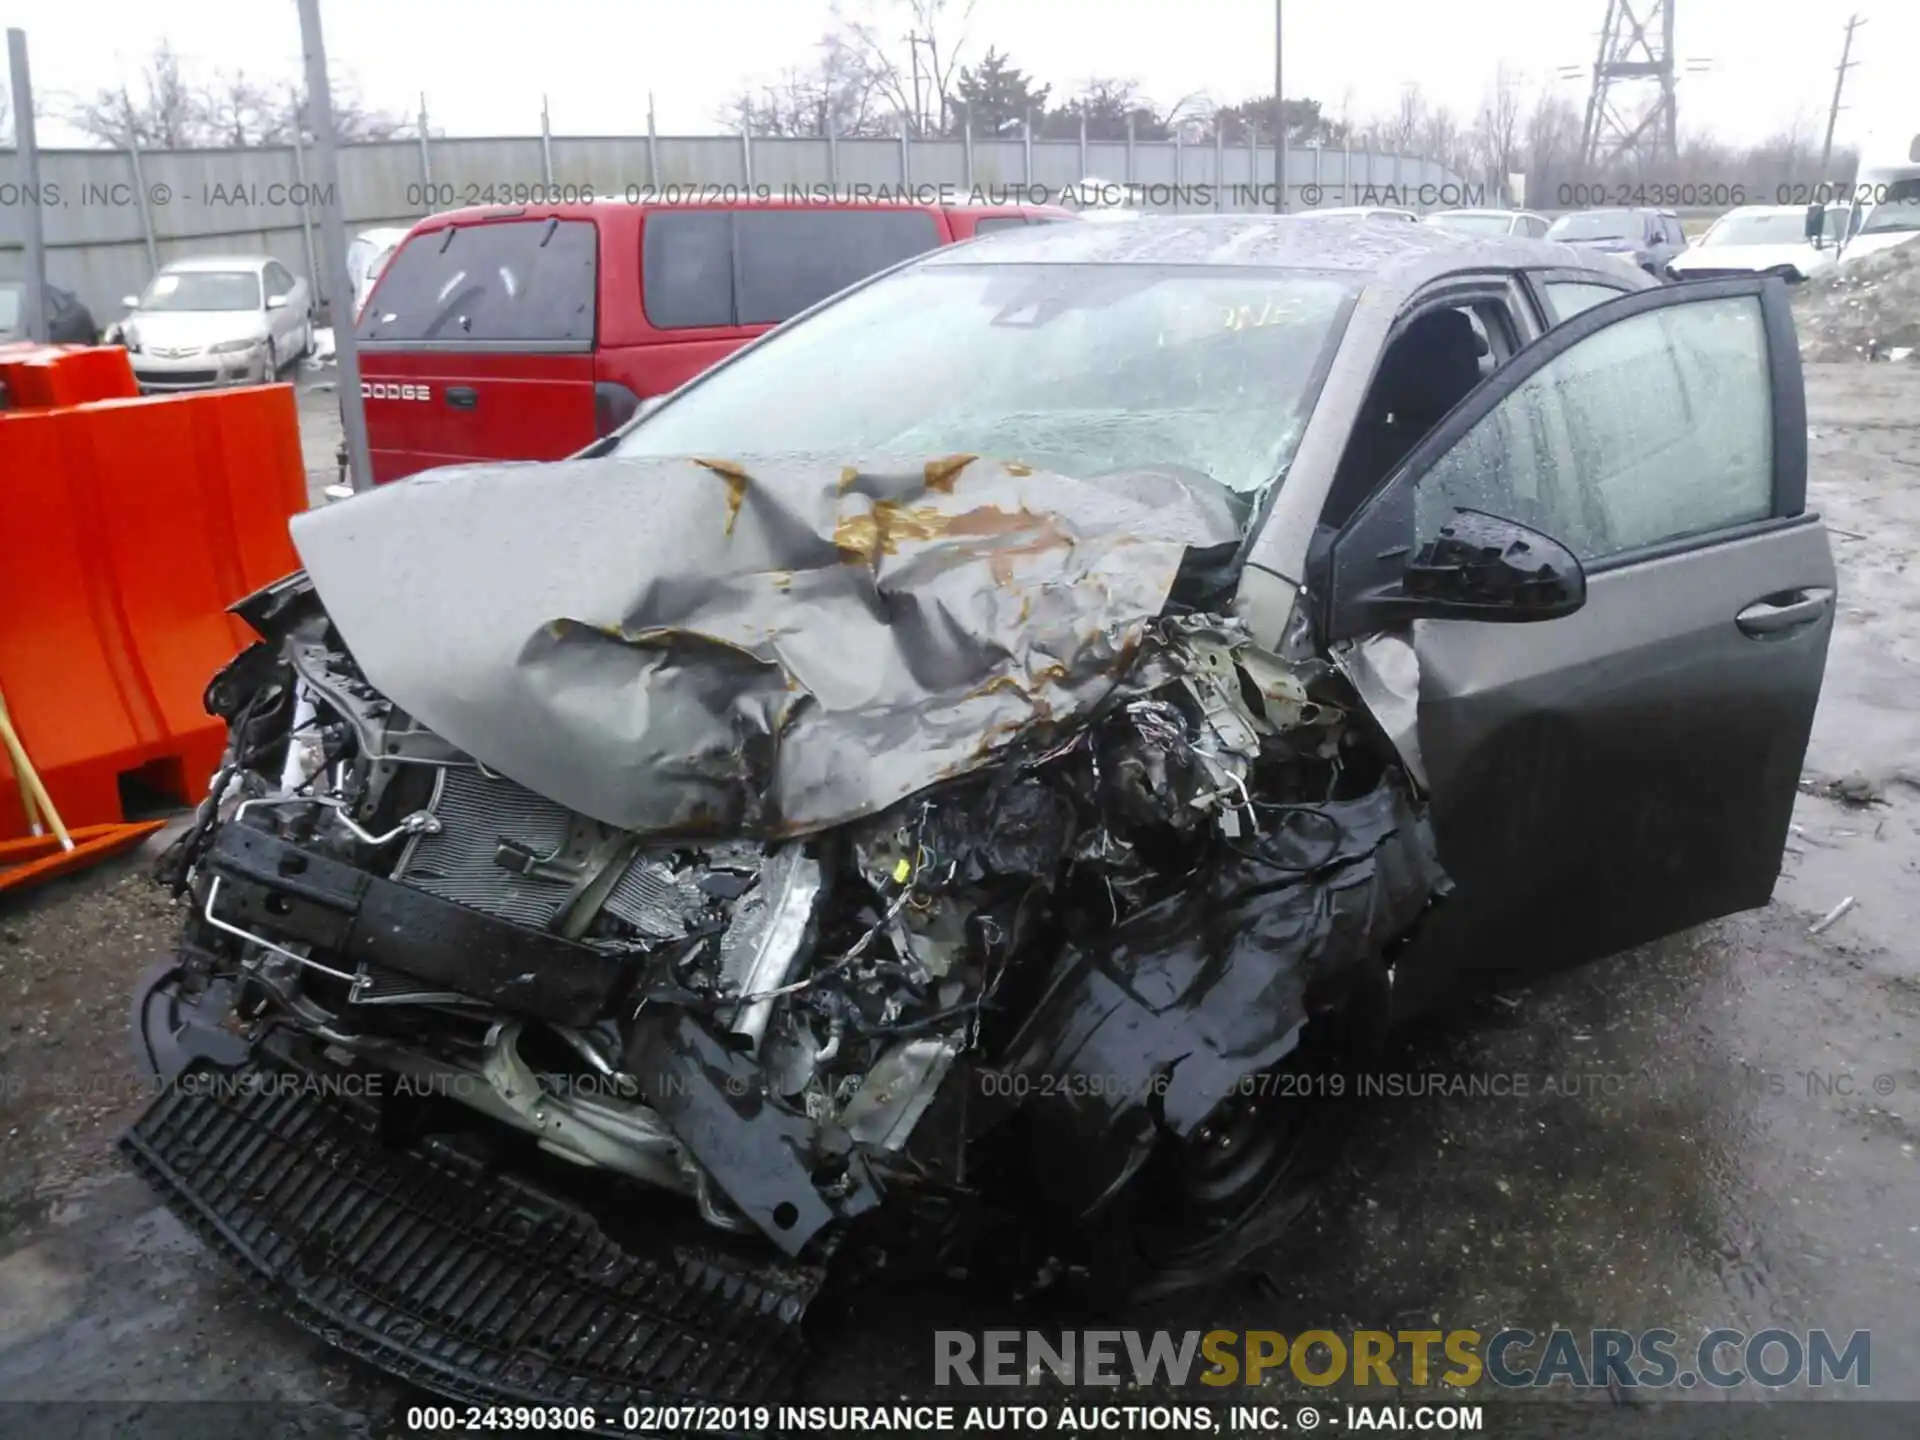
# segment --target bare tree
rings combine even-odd
[[[238,148],[274,142],[286,125],[281,99],[270,86],[257,83],[247,77],[243,70],[215,77],[199,93],[199,122],[209,143],[223,147]]]
[[[1526,203],[1535,208],[1556,204],[1560,185],[1576,177],[1583,118],[1570,99],[1550,89],[1542,89],[1527,117],[1523,131],[1524,172],[1527,176]]]
[[[1488,180],[1495,185],[1505,186],[1509,174],[1515,173],[1518,165],[1521,104],[1518,79],[1503,59],[1497,65],[1494,78],[1483,100],[1473,126],[1473,150]]]
[[[821,137],[829,134],[848,137],[873,136],[889,133],[890,110],[861,54],[841,31],[822,37],[812,66],[787,70],[778,80],[739,92],[724,107],[718,119],[732,129],[755,135]]]
[[[147,148],[228,148],[287,143],[304,102],[304,87],[294,80],[265,81],[240,71],[217,73],[202,81],[188,75],[176,53],[163,41],[144,65],[136,81],[102,89],[73,108],[67,117],[72,124],[102,143],[124,148],[132,138]],[[335,136],[339,141],[378,140],[416,133],[416,124],[405,116],[367,106],[350,81],[340,80],[331,87]]]
[[[892,117],[879,102],[867,75],[857,67],[850,71],[841,67],[840,57],[828,55],[810,69],[786,71],[777,81],[739,92],[718,117],[731,129],[761,136],[824,137],[867,137],[891,133]]]
[[[336,79],[329,88],[335,140],[341,143],[378,141],[417,137],[420,131],[417,117],[368,105],[350,79]],[[258,144],[291,144],[296,122],[310,135],[313,129],[306,121],[306,91],[303,83],[287,81],[268,91],[269,102],[261,112]]]
[[[186,148],[198,143],[201,107],[184,74],[181,62],[168,41],[162,40],[142,67],[137,81],[97,91],[92,99],[80,102],[68,118],[72,124],[97,140],[123,148],[130,138],[149,148]]]
[[[1453,112],[1444,105],[1429,108],[1413,141],[1414,152],[1458,173],[1464,174],[1470,168],[1470,150],[1467,138]]]
[[[864,69],[876,92],[893,110],[906,133],[920,135],[944,133],[948,127],[975,0],[865,0],[859,15],[850,17],[837,0],[833,8],[836,30]],[[894,25],[905,24],[907,32],[895,38],[890,35]]]
[[[1809,116],[1803,108],[1796,110],[1785,126],[1747,151],[1748,170],[1747,183],[1760,185],[1765,196],[1764,203],[1771,203],[1774,192],[1798,180],[1803,184],[1816,180],[1832,178],[1813,174],[1819,167],[1819,148]]]
[[[1416,138],[1428,122],[1429,109],[1418,82],[1408,82],[1402,86],[1397,104],[1387,121],[1388,148],[1396,153],[1405,154],[1412,153]]]
[[[1343,89],[1340,101],[1334,109],[1334,124],[1339,134],[1349,139],[1356,136],[1359,126],[1355,116],[1353,87],[1349,85]]]

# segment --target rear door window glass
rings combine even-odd
[[[789,210],[744,210],[736,213],[737,279],[737,322],[746,325],[779,323],[835,293],[898,262],[936,247],[941,241],[935,215],[922,211]]]
[[[732,212],[721,210],[649,213],[643,224],[643,306],[649,323],[658,328],[726,327],[733,324]]]
[[[597,266],[596,227],[589,221],[532,220],[472,224],[423,233],[408,240],[386,266],[376,300],[361,316],[357,329],[360,339],[482,343],[571,342],[590,347],[594,337]]]
[[[649,323],[659,328],[776,324],[891,265],[938,246],[941,238],[934,214],[923,210],[811,210],[795,208],[650,214],[644,226],[643,303]]]

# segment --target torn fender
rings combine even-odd
[[[1435,857],[1431,826],[1396,771],[1374,791],[1353,800],[1287,807],[1270,834],[1240,846],[1201,883],[1139,912],[1095,941],[1066,953],[1008,1052],[1007,1070],[1033,1129],[1045,1186],[1064,1213],[1085,1214],[1111,1195],[1143,1162],[1163,1133],[1188,1138],[1244,1079],[1274,1067],[1294,1049],[1310,1016],[1340,999],[1450,884]]]

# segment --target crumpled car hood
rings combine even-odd
[[[1228,500],[1154,471],[1088,480],[965,456],[852,464],[795,458],[761,461],[610,458],[441,469],[293,519],[292,536],[315,588],[367,679],[403,709],[490,768],[589,817],[661,839],[720,835],[775,839],[834,827],[990,761],[1018,739],[1062,732],[1113,691],[1169,595],[1188,548],[1231,544],[1239,532]]]

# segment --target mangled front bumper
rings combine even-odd
[[[671,1190],[698,1192],[716,1181],[738,1212],[788,1255],[797,1257],[828,1224],[862,1214],[879,1203],[880,1191],[844,1131],[763,1101],[767,1079],[756,1061],[681,1009],[661,1006],[631,1022],[621,1061],[645,1106],[618,1107],[590,1094],[546,1097],[515,1048],[520,1019],[498,1024],[484,1062],[465,1066],[396,1045],[381,1046],[356,1037],[350,1046],[375,1091],[394,1075],[457,1094],[469,1107],[523,1131],[576,1160],[599,1163]],[[203,913],[209,924],[251,941],[265,933],[309,965],[317,954],[359,983],[376,974],[482,1001],[514,1015],[568,1029],[590,1026],[614,1009],[624,979],[602,951],[557,935],[525,928],[347,864],[238,822],[221,827],[203,859],[208,884]],[[192,1052],[147,1039],[148,1054],[167,1048],[182,1061]],[[201,1034],[218,1029],[219,1017],[200,1017]],[[142,997],[140,1013],[156,1020],[152,1000]]]
[[[817,1269],[740,1258],[708,1237],[619,1238],[574,1204],[446,1144],[396,1151],[356,1121],[355,1109],[323,1093],[319,1073],[262,1054],[235,1068],[193,1060],[126,1134],[122,1148],[202,1236],[241,1267],[293,1320],[340,1349],[437,1394],[465,1401],[592,1405],[609,1415],[622,1408],[691,1399],[752,1405],[788,1395],[806,1361],[801,1321],[822,1277]]]

